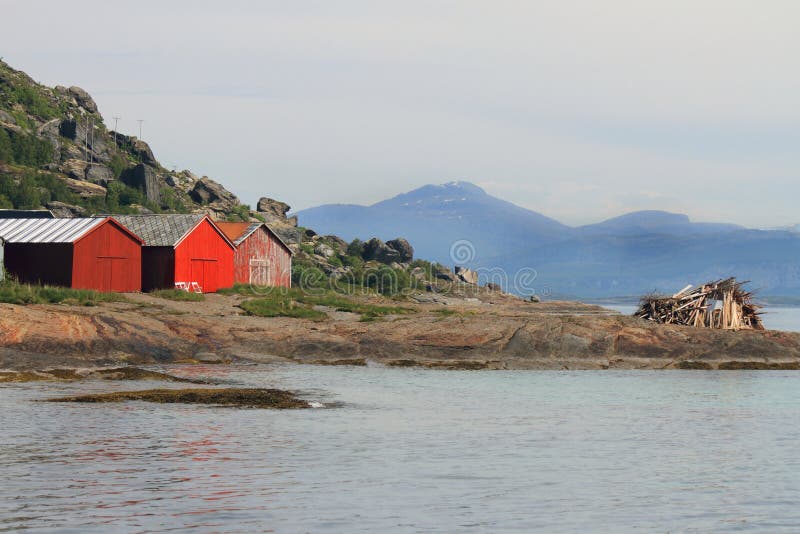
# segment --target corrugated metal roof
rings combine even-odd
[[[8,243],[72,243],[80,238],[104,222],[106,218],[98,217],[88,218],[38,219],[0,219],[0,236]]]
[[[113,217],[119,222],[141,238],[146,246],[174,246],[205,217],[201,214],[189,214],[187,215],[119,215]]]

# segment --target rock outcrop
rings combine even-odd
[[[231,212],[241,204],[238,198],[214,180],[204,176],[194,184],[194,186],[188,193],[190,198],[198,204],[211,210],[221,216]]]
[[[120,177],[120,181],[133,188],[143,191],[148,200],[155,203],[159,203],[161,199],[161,191],[162,183],[154,167],[142,163],[124,171]]]
[[[396,250],[377,238],[372,238],[364,244],[362,256],[365,261],[376,261],[383,263],[399,262],[401,259],[401,254]]]
[[[477,285],[478,283],[478,273],[467,268],[466,267],[456,266],[454,270],[456,275],[460,281],[468,284]]]
[[[368,360],[391,366],[466,369],[800,369],[800,334],[770,331],[726,331],[659,325],[580,303],[548,302],[535,306],[505,295],[486,292],[477,300],[442,296],[444,303],[410,304],[412,312],[378,321],[360,322],[356,316],[330,311],[328,319],[315,322],[299,319],[242,316],[238,297],[218,295],[204,302],[173,302],[146,295],[131,295],[131,303],[107,303],[94,307],[60,305],[20,306],[0,304],[0,368],[19,369],[107,365],[117,363],[164,363],[176,361],[195,361],[209,351],[226,358],[247,358],[265,362],[286,359],[304,363],[364,362]],[[364,297],[364,303],[381,303]]]
[[[298,223],[297,217],[288,217],[287,215],[291,208],[287,203],[265,197],[261,197],[258,202],[256,208],[257,213],[264,218],[267,224],[273,224],[286,225],[296,227]]]
[[[400,254],[400,263],[408,263],[413,260],[414,250],[410,243],[405,238],[397,238],[386,242],[386,245]]]

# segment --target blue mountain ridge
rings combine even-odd
[[[671,293],[690,283],[731,276],[750,281],[764,295],[799,296],[800,289],[800,234],[787,230],[752,230],[734,224],[693,222],[685,215],[659,211],[637,211],[594,224],[572,227],[536,212],[492,196],[476,185],[464,181],[435,185],[427,185],[369,206],[334,204],[315,207],[297,213],[301,225],[312,227],[318,232],[336,234],[348,240],[376,237],[386,240],[403,236],[413,244],[416,256],[449,265],[459,264],[474,268],[506,273],[503,282],[507,290],[523,294],[534,292],[554,296],[589,298],[637,295],[654,291]],[[524,285],[513,281],[522,268],[529,274]]]

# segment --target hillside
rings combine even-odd
[[[686,215],[657,211],[634,212],[592,225],[572,227],[489,195],[480,188],[466,182],[452,182],[439,186],[426,186],[370,206],[328,205],[297,212],[300,223],[313,225],[320,230],[355,237],[392,235],[402,230],[425,256],[447,265],[461,264],[476,269],[501,269],[507,273],[506,289],[523,293],[532,291],[551,296],[589,298],[638,295],[654,291],[672,293],[688,284],[732,276],[747,280],[763,295],[800,296],[800,234],[788,230],[758,231],[732,224],[694,223]],[[522,269],[535,269],[535,279],[528,281],[526,288],[514,287],[514,275]]]
[[[161,165],[148,145],[140,139],[109,130],[96,104],[88,92],[78,87],[46,87],[0,60],[0,209],[49,209],[58,217],[71,217],[95,214],[206,213],[214,220],[266,222],[294,251],[292,278],[295,284],[317,288],[331,288],[342,291],[365,287],[374,292],[394,294],[410,287],[433,288],[455,281],[454,273],[422,260],[415,260],[414,247],[397,233],[379,240],[349,242],[334,235],[320,235],[312,229],[298,226],[297,218],[287,216],[290,205],[267,197],[261,198],[254,209],[244,204],[221,184],[205,176],[199,177],[188,170],[172,171]]]

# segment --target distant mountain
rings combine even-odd
[[[443,185],[428,185],[370,206],[332,204],[308,209],[296,213],[301,224],[328,233],[334,233],[346,239],[378,237],[385,240],[403,235],[413,244],[416,256],[430,259],[451,265],[450,249],[454,243],[468,239],[474,248],[475,256],[473,260],[498,256],[523,247],[560,241],[575,235],[575,230],[553,219],[489,195],[482,188],[467,182],[451,182]]]
[[[579,231],[584,235],[640,235],[655,234],[688,235],[725,233],[745,229],[741,226],[722,223],[696,223],[691,221],[687,215],[671,213],[663,211],[637,211],[620,216],[598,223],[580,227]]]
[[[770,231],[750,230],[735,224],[694,223],[686,215],[657,211],[638,211],[593,224],[573,228],[538,213],[488,195],[484,190],[467,182],[451,182],[443,185],[428,185],[370,206],[344,205],[326,205],[298,212],[299,223],[326,233],[335,233],[348,239],[377,237],[387,239],[400,235],[407,236],[417,251],[416,255],[449,265],[461,264],[480,269],[503,269],[507,274],[506,289],[573,297],[594,298],[643,294],[652,291],[673,292],[689,284],[730,276],[748,280],[765,295],[800,295],[800,234],[787,229]],[[535,270],[535,277],[515,286],[513,276],[522,269]]]

